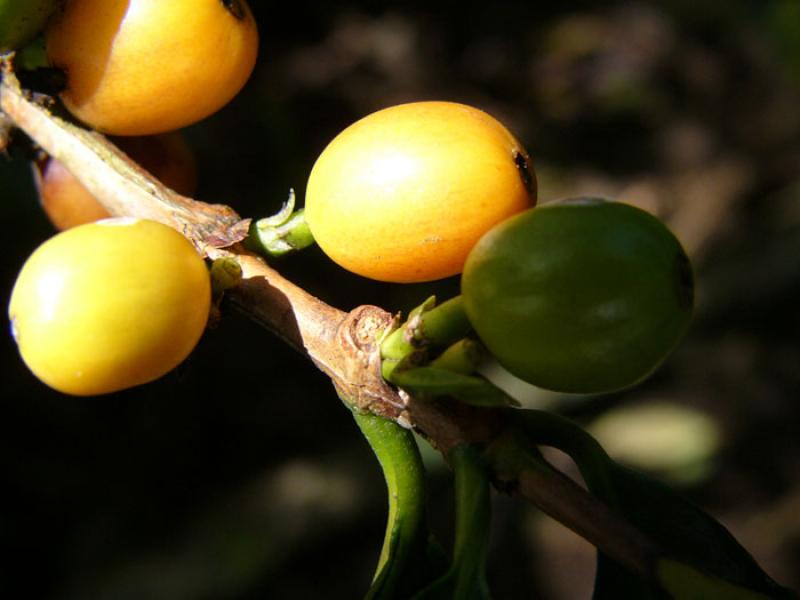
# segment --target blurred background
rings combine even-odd
[[[258,68],[242,94],[219,114],[185,131],[200,172],[198,199],[229,204],[246,217],[275,213],[293,186],[302,200],[308,172],[324,146],[346,125],[375,110],[404,101],[441,98],[477,105],[506,123],[534,156],[542,202],[578,195],[605,196],[636,204],[666,219],[694,259],[698,290],[697,317],[685,341],[651,380],[625,393],[587,398],[557,396],[504,380],[527,405],[550,407],[587,425],[613,455],[672,484],[724,523],[772,576],[785,585],[800,587],[800,129],[800,4],[795,0],[760,0],[573,3],[325,2],[299,0],[280,6],[253,2],[262,37]],[[254,598],[359,598],[367,588],[382,540],[386,502],[381,474],[365,442],[324,377],[310,363],[240,316],[228,310],[184,365],[157,383],[103,398],[69,398],[48,390],[27,372],[9,335],[0,336],[0,516],[0,593],[5,597],[72,599],[239,600]],[[496,598],[562,600],[590,598],[595,558],[590,546],[524,503],[497,495],[489,573]],[[435,291],[444,299],[458,292],[457,280],[411,286],[377,284],[346,274],[314,248],[280,263],[279,270],[342,310],[367,302],[406,311]],[[39,209],[26,156],[0,157],[0,216],[7,242],[0,287],[5,302],[24,258],[54,231]],[[450,481],[447,468],[422,444],[430,469],[430,519],[443,540],[451,535]],[[551,453],[558,466],[572,473],[568,460]]]

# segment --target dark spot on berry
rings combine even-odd
[[[529,193],[533,193],[533,177],[530,170],[529,158],[523,153],[516,149],[513,152],[513,158],[521,177],[524,186]]]
[[[240,0],[221,0],[222,3],[226,10],[227,10],[236,18],[240,20],[244,20],[246,16],[246,11],[243,2]]]

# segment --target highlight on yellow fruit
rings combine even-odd
[[[39,379],[51,387],[64,393],[81,396],[105,394],[153,381],[174,368],[188,356],[202,335],[208,318],[211,298],[209,274],[204,262],[187,239],[170,227],[153,221],[119,218],[82,225],[56,235],[40,246],[26,261],[13,288],[9,308],[12,331],[24,362]]]
[[[352,272],[378,280],[403,283],[435,280],[460,273],[468,253],[480,237],[495,224],[536,203],[536,183],[529,156],[517,139],[497,120],[477,108],[457,103],[432,101],[398,105],[373,113],[345,129],[327,146],[314,165],[307,185],[305,216],[317,243],[332,260]]]
[[[60,230],[110,217],[109,213],[79,181],[57,160],[49,158],[40,163],[34,163],[34,176],[41,206],[54,226]],[[193,154],[183,137],[177,131],[164,134],[144,137],[123,137],[112,140],[132,159],[168,187],[183,195],[193,195],[196,186],[197,172]]]
[[[239,91],[248,79],[256,61],[258,37],[255,21],[245,0],[71,0],[47,28],[46,41],[48,58],[53,66],[64,69],[67,75],[67,89],[60,95],[68,110],[80,120],[98,130],[115,135],[147,135],[177,129],[207,117],[229,102]]]

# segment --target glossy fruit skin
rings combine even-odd
[[[80,182],[57,160],[48,157],[43,163],[34,165],[34,176],[41,205],[52,224],[59,230],[64,230],[83,224],[111,217],[108,212]],[[192,151],[179,133],[173,132],[156,136],[138,137],[124,137],[113,140],[127,155],[168,187],[183,195],[193,195],[196,186],[197,172]]]
[[[81,396],[105,394],[142,384],[159,378],[182,362],[195,346],[204,331],[210,308],[210,279],[204,262],[187,239],[166,225],[150,221],[122,218],[83,225],[58,234],[41,245],[25,263],[15,283],[9,307],[12,330],[24,362],[41,381],[63,393]]]
[[[372,279],[403,283],[435,280],[460,273],[469,250],[485,231],[511,215],[536,203],[536,184],[528,154],[510,132],[497,120],[476,108],[452,102],[418,102],[391,107],[369,115],[344,130],[325,149],[312,168],[306,192],[306,218],[317,243],[330,258],[348,270]]]
[[[59,8],[60,0],[0,0],[0,54],[20,48],[33,39],[44,27],[49,17]]]
[[[255,64],[258,45],[258,34],[253,16],[244,0],[168,0],[69,0],[61,14],[50,23],[46,33],[47,51],[51,65],[66,70],[68,85],[61,97],[69,112],[88,125],[106,133],[118,135],[150,135],[180,128],[207,117],[229,102],[245,84]]]
[[[544,205],[520,214],[495,227],[480,240],[468,258],[462,278],[462,291],[466,313],[482,341],[505,368],[522,379],[541,387],[562,392],[587,393],[609,392],[631,386],[650,374],[672,350],[689,325],[693,303],[693,281],[690,263],[679,242],[661,221],[646,212],[625,204],[595,199],[580,199]]]

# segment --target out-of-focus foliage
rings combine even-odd
[[[637,469],[656,473],[674,484],[690,483],[709,476],[709,470],[713,468],[712,458],[719,449],[721,441],[718,424],[707,415],[689,406],[643,399],[630,406],[624,406],[606,411],[589,424],[588,431],[597,439],[612,458]]]

